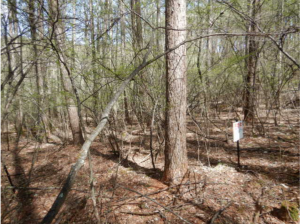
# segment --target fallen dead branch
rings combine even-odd
[[[224,212],[227,208],[231,206],[232,202],[229,202],[226,206],[215,213],[215,214],[212,218],[210,222],[210,224],[213,224],[214,222],[218,217],[219,216],[223,213],[221,212]]]
[[[121,211],[120,213],[133,215],[142,216],[150,216],[154,215],[159,214],[159,211],[150,212],[144,213],[146,212],[129,212]]]
[[[167,211],[171,213],[177,217],[181,220],[186,223],[191,224],[191,222],[190,222],[179,215],[170,209],[171,208],[166,207],[163,205],[159,203],[155,200],[139,192],[123,186],[118,185],[118,187],[122,188],[129,191],[133,192],[140,195],[141,196],[146,198],[156,204],[163,208]]]

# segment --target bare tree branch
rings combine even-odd
[[[247,15],[237,9],[231,4],[225,1],[219,1],[219,0],[216,2],[226,5],[242,18],[249,21],[255,25],[261,34],[261,35],[266,37],[270,39],[281,52],[295,65],[296,65],[299,70],[300,68],[300,63],[296,61],[297,60],[290,55],[290,54],[285,51],[284,50],[282,44],[278,43],[274,37],[272,33],[265,33],[262,29],[257,22]],[[277,35],[279,34],[281,37],[292,33],[299,33],[300,29],[300,27],[299,27],[292,26],[287,29],[286,30],[279,33]]]

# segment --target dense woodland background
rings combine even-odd
[[[300,0],[176,0],[172,1],[148,0],[2,0],[1,11],[1,85],[2,211],[1,222],[7,223],[52,223],[83,223],[296,223],[298,219],[299,195],[299,139],[300,71]],[[237,167],[236,144],[232,142],[232,123],[237,120],[244,121],[244,138],[241,142],[241,167]],[[179,86],[172,86],[172,74],[182,81]],[[177,125],[185,129],[176,134]],[[178,114],[180,122],[172,123]]]

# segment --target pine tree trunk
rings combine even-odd
[[[184,44],[182,46],[167,54],[166,59],[166,72],[167,76],[166,85],[166,96],[167,100],[166,119],[165,166],[163,181],[172,184],[179,183],[187,171],[188,167],[188,163],[186,145],[186,97],[187,99],[186,90],[186,75],[187,71],[186,58],[186,48]],[[174,0],[172,1],[166,0],[166,49],[169,49],[184,41],[186,37],[186,31],[181,30],[186,28],[186,4],[185,0]],[[173,29],[180,29],[180,31],[176,31]]]

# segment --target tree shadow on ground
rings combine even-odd
[[[216,142],[218,141],[210,141],[206,142],[202,140],[196,141],[198,140],[191,140],[187,139],[187,143],[192,145],[202,147],[202,148],[206,146],[207,144],[211,145],[209,146],[215,148],[224,147],[225,149],[227,146],[228,148],[227,143],[220,141]]]
[[[240,147],[241,159],[242,157],[247,158],[252,158],[263,159],[267,160],[271,163],[274,163],[274,161],[278,161],[278,162],[282,161],[282,157],[283,155],[287,157],[288,157],[289,161],[293,160],[298,163],[300,155],[300,153],[294,152],[290,152],[292,151],[285,149],[291,147],[286,147],[276,146],[270,147],[258,146],[256,147],[250,147],[244,148]],[[210,148],[214,149],[218,149],[222,148],[229,155],[236,154],[237,150],[237,148],[226,143],[218,142],[210,142],[209,147]],[[188,140],[186,141],[193,146],[198,146],[198,148],[204,148],[206,147],[206,143],[204,141]],[[207,155],[201,150],[200,149],[200,153],[207,158]]]
[[[198,216],[197,217],[197,218],[206,223],[211,223],[211,221],[214,215],[218,212],[220,212],[220,210],[217,210],[203,204],[197,203],[196,204],[193,200],[185,199],[184,202],[190,204],[195,207],[196,207],[210,216],[209,220],[205,219],[206,218],[202,218]],[[235,224],[239,224],[239,222],[232,220],[233,219],[227,216],[223,214],[225,213],[222,213],[218,215],[214,223],[218,223]]]
[[[284,165],[277,167],[271,167],[260,165],[243,165],[242,158],[241,161],[241,165],[244,167],[241,169],[236,169],[241,171],[242,172],[251,172],[262,174],[273,180],[277,182],[290,184],[290,185],[294,186],[298,186],[299,182],[298,183],[299,177],[299,172],[295,174],[295,170],[292,169],[284,166]],[[227,160],[218,158],[213,158],[213,155],[209,155],[210,165],[215,166],[221,163],[230,166],[238,168],[237,164]],[[202,159],[203,157],[204,165],[208,165],[206,161],[207,161],[208,157],[207,158],[206,152],[201,151],[199,154]],[[193,152],[189,151],[188,153],[188,157],[191,158],[197,159],[198,157],[198,152]]]
[[[127,158],[123,158],[121,162],[121,165],[127,168],[130,168],[137,172],[137,173],[144,174],[149,177],[160,181],[162,177],[163,172],[159,169],[147,168],[141,166],[133,162]],[[119,157],[118,157],[112,153],[110,154],[105,154],[101,152],[94,148],[91,148],[91,154],[95,156],[100,156],[108,160],[111,160],[115,162],[115,163],[119,163]]]
[[[88,199],[87,197],[81,195],[77,195],[73,194],[72,196],[70,195],[65,203],[63,208],[59,213],[56,218],[56,222],[54,223],[86,223],[87,219],[88,216],[89,218],[90,223],[97,223],[94,221],[92,221],[92,218],[89,209],[85,209],[87,205]]]
[[[210,141],[206,143],[205,141],[199,140],[200,141],[194,140],[187,140],[187,144],[188,143],[194,146],[205,147],[208,143],[210,148],[222,148],[226,151],[236,151],[236,147],[234,147],[225,142],[223,142],[217,141],[219,142],[214,141]],[[300,153],[294,153],[283,149],[288,148],[292,148],[290,147],[285,146],[279,147],[280,146],[272,147],[265,147],[262,145],[263,146],[253,147],[241,148],[240,150],[247,152],[256,151],[266,151],[266,150],[273,153],[282,153],[284,150],[285,155],[292,156],[300,156]],[[263,155],[266,156],[268,155]]]
[[[14,147],[10,150],[1,152],[7,156],[6,162],[9,168],[13,170],[10,172],[13,184],[15,188],[15,193],[5,188],[7,184],[5,183],[3,187],[6,193],[5,198],[11,202],[7,204],[10,207],[5,209],[7,210],[11,209],[10,213],[4,216],[6,220],[13,220],[14,223],[28,223],[32,224],[41,222],[42,216],[40,213],[40,209],[39,205],[40,197],[44,191],[42,188],[53,185],[58,185],[64,181],[65,177],[61,175],[58,177],[58,173],[62,170],[57,161],[51,161],[49,153],[57,152],[56,148],[41,148],[37,144],[33,147],[27,144],[26,145],[14,143]],[[39,163],[45,158],[47,158],[46,164]],[[26,152],[22,151],[26,148]],[[39,186],[41,182],[43,186]]]
[[[119,144],[119,147],[122,143],[125,146],[134,146],[140,148],[149,149],[150,147],[150,135],[142,134],[140,135],[136,135],[135,134],[136,138],[135,140],[131,140],[121,139],[116,136],[114,136],[115,140],[114,144]],[[153,136],[153,140],[152,138],[153,144],[157,139],[157,137],[155,136]]]
[[[14,184],[17,189],[16,193],[16,197],[18,202],[19,210],[17,215],[18,223],[30,223],[32,224],[37,223],[41,220],[39,219],[41,218],[37,217],[36,210],[35,206],[33,206],[34,193],[27,189],[30,185],[31,180],[30,179],[30,170],[28,174],[27,175],[22,165],[22,160],[21,156],[19,156],[20,151],[17,145],[12,152],[13,158],[13,165],[15,169],[15,173],[20,175],[18,175],[14,176],[13,181]]]

